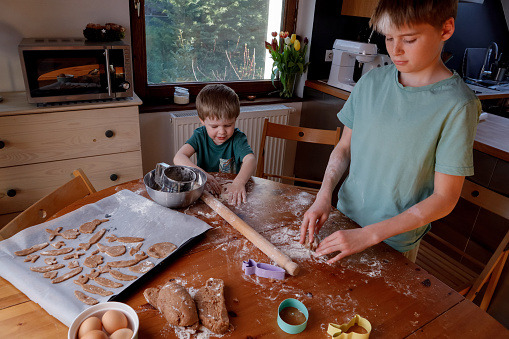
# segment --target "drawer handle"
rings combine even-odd
[[[1,141],[0,142],[0,149],[3,149],[5,146],[5,142]]]
[[[112,130],[108,130],[105,132],[105,136],[108,138],[109,138],[113,137],[114,133]]]
[[[475,190],[471,192],[471,194],[474,198],[479,196],[480,194],[480,192],[476,190]]]
[[[15,189],[9,189],[7,192],[7,196],[12,197],[14,197],[16,194],[17,193]]]
[[[110,176],[110,180],[112,181],[116,181],[118,179],[118,175],[116,174],[111,174]]]

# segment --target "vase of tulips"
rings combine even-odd
[[[308,45],[308,40],[306,37],[301,43],[299,38],[294,34],[290,34],[287,32],[272,32],[272,39],[271,43],[265,41],[265,47],[269,52],[273,61],[271,78],[272,83],[276,88],[274,81],[278,75],[281,82],[282,88],[280,91],[280,96],[286,98],[292,97],[296,78],[300,75],[305,72],[310,62],[305,63],[305,57]]]

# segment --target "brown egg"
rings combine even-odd
[[[110,310],[103,314],[102,323],[104,328],[109,334],[113,333],[118,330],[123,328],[127,328],[128,324],[128,321],[126,317],[123,312],[116,310]]]
[[[116,331],[112,334],[110,335],[110,339],[131,339],[133,335],[133,331],[131,329],[127,328],[123,328]]]
[[[92,330],[84,335],[81,339],[108,339],[108,336],[103,331],[97,330]]]
[[[102,325],[101,320],[97,317],[93,316],[84,320],[81,324],[79,328],[78,334],[78,338],[82,338],[85,334],[93,330],[97,330],[101,331],[102,329]]]

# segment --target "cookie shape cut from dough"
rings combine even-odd
[[[112,235],[105,238],[109,241],[107,242],[112,242],[116,241],[126,243],[134,243],[143,242],[144,240],[144,238],[138,237],[118,237],[114,235]]]
[[[78,267],[61,276],[52,280],[51,283],[54,284],[62,282],[71,278],[77,275],[82,272],[83,268],[82,267]]]
[[[115,268],[122,268],[132,266],[149,257],[143,252],[140,254],[136,254],[134,258],[134,259],[118,261],[108,262],[108,266]]]
[[[106,266],[99,267],[99,272],[102,273],[108,273],[114,278],[121,281],[129,281],[134,280],[138,278],[137,276],[128,275],[116,270],[111,269],[108,265],[104,265]]]
[[[146,294],[146,299],[150,299],[152,301],[151,305],[157,308],[163,315],[170,325],[179,326],[191,326],[196,325],[199,321],[195,302],[184,287],[174,282],[169,281],[160,290],[150,289]],[[152,303],[156,300],[154,306]]]
[[[81,249],[86,251],[94,244],[101,240],[106,231],[106,229],[101,229],[100,231],[96,233],[91,237],[87,243],[80,243],[78,247],[77,246],[77,250],[79,250]]]
[[[125,245],[112,246],[108,246],[98,243],[96,244],[100,252],[106,253],[108,255],[112,257],[115,257],[123,255],[126,251],[126,249]]]
[[[63,227],[59,227],[54,230],[49,229],[45,229],[45,231],[49,233],[50,235],[49,241],[51,241],[57,236],[61,236],[65,239],[76,239],[80,234],[79,230],[77,229],[71,229],[61,232],[62,228]]]
[[[223,334],[228,331],[230,325],[224,297],[224,284],[223,280],[210,278],[205,285],[198,290],[195,296],[195,300],[198,310],[199,319],[204,326],[216,334]]]
[[[147,249],[147,254],[152,257],[158,259],[164,258],[174,251],[177,247],[177,246],[170,242],[160,242],[162,243],[157,243],[149,247],[148,251]]]
[[[15,251],[14,254],[18,256],[26,256],[42,249],[43,249],[49,245],[48,241],[44,243],[32,246],[29,248],[18,251]]]
[[[92,255],[88,257],[85,259],[83,264],[88,267],[90,268],[94,268],[102,264],[103,262],[103,257],[100,255],[95,254],[97,255]]]
[[[90,234],[94,232],[97,226],[104,222],[106,222],[110,220],[108,219],[94,219],[93,221],[82,224],[79,228],[79,230],[81,233]]]
[[[40,256],[35,254],[36,255],[27,255],[25,259],[24,258],[24,262],[30,262],[35,263]]]
[[[94,305],[99,303],[99,301],[91,297],[80,291],[75,290],[74,293],[75,297],[82,302],[88,305]]]
[[[38,267],[30,267],[30,270],[36,272],[41,273],[45,273],[51,271],[57,270],[62,268],[66,266],[63,264],[53,264],[55,265],[50,265]]]
[[[116,282],[106,278],[100,277],[100,272],[95,270],[93,268],[89,274],[85,274],[85,276],[92,280],[93,280],[100,285],[109,288],[119,288],[123,286],[123,284]]]
[[[62,248],[53,250],[49,250],[40,252],[41,255],[48,256],[56,256],[66,254],[71,252],[75,249],[71,247],[66,247],[68,248]]]
[[[113,294],[113,292],[104,289],[98,286],[88,284],[88,279],[89,278],[82,275],[75,280],[74,279],[74,283],[81,286],[84,291],[102,296],[108,296]]]
[[[143,274],[147,272],[155,266],[153,263],[147,260],[147,261],[140,262],[140,263],[134,266],[129,267],[128,269],[131,271],[135,273]]]

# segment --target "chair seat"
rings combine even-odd
[[[458,261],[452,258],[443,252],[439,250],[427,242],[423,240],[420,245],[416,263],[437,278],[458,292],[464,295],[468,292],[468,288],[479,275]]]

